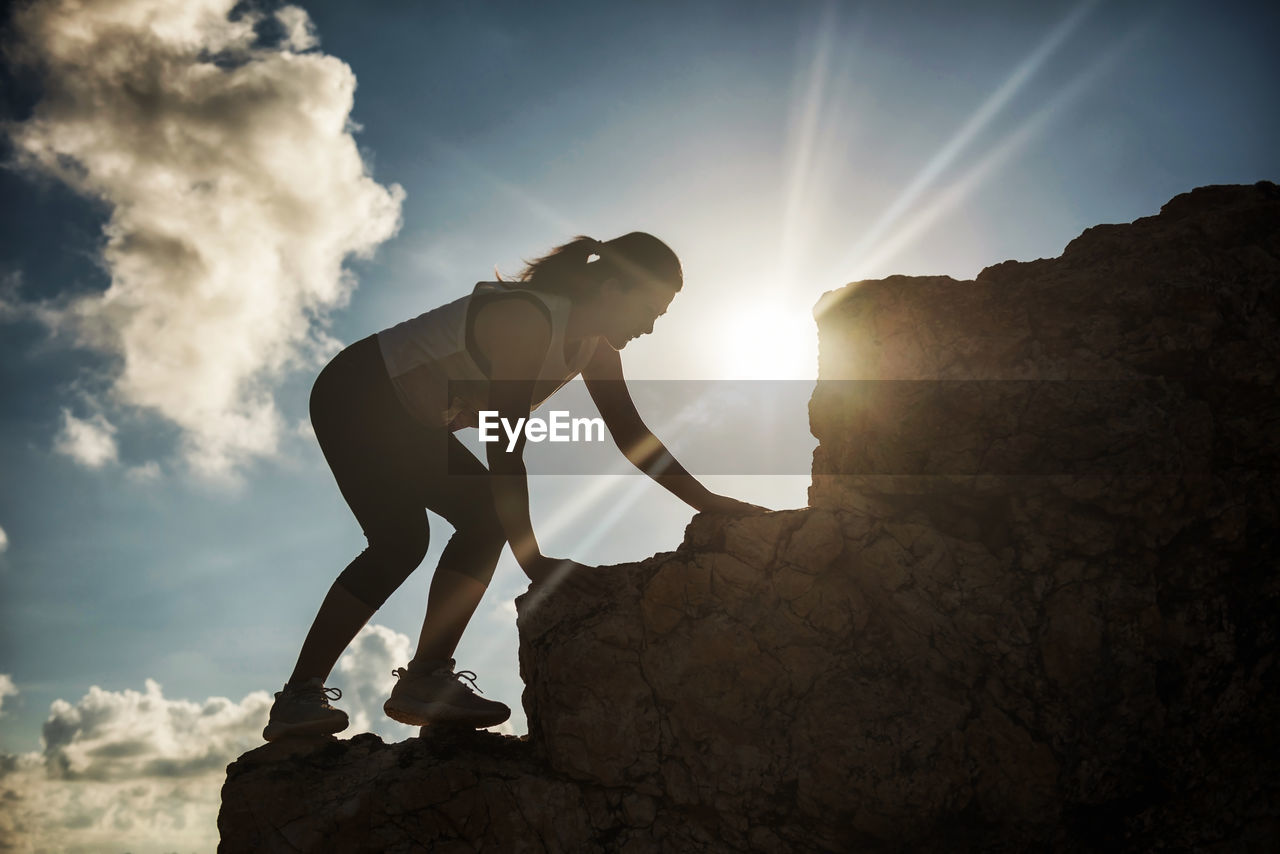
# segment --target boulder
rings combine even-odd
[[[527,737],[440,732],[388,746],[372,735],[263,746],[229,765],[219,823],[224,851],[1020,851],[1275,850],[1280,847],[1280,748],[1277,742],[1277,456],[1280,452],[1280,187],[1207,186],[1174,198],[1155,216],[1087,229],[1058,258],[992,265],[972,281],[902,276],[852,283],[824,295],[816,308],[821,367],[808,412],[816,448],[808,508],[743,517],[696,515],[677,550],[612,569],[619,583],[604,601],[528,592],[517,600]]]

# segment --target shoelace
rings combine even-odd
[[[434,673],[443,673],[456,679],[464,679],[470,682],[472,687],[476,691],[480,693],[484,693],[476,683],[476,675],[473,671],[465,670],[459,671],[443,670],[443,668]],[[397,668],[392,670],[392,675],[401,678],[411,674],[406,668]],[[429,674],[420,674],[423,675],[431,675]]]
[[[326,704],[330,700],[337,700],[341,698],[342,694],[341,689],[335,687],[331,688],[322,686],[318,687],[306,687],[294,689],[295,695],[299,697],[310,697],[314,696],[321,704]]]
[[[454,678],[464,679],[468,680],[476,691],[480,693],[484,693],[478,686],[475,681],[476,675],[474,672],[467,670],[453,672]]]

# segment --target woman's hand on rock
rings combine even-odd
[[[746,515],[753,515],[770,512],[768,508],[742,501],[726,496],[713,493],[709,499],[705,500],[699,508],[699,512],[737,516]]]
[[[550,557],[538,553],[528,560],[522,568],[535,585],[545,583],[570,574],[582,566],[575,561]]]
[[[561,559],[538,555],[530,560],[523,569],[530,578],[534,588],[545,587],[550,591],[555,590],[562,590],[581,595],[598,597],[603,595],[610,586],[607,582],[607,573],[596,567],[587,566],[568,559]]]

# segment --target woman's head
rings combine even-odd
[[[605,242],[581,235],[526,265],[517,280],[527,287],[568,296],[591,316],[603,335],[615,349],[621,349],[628,340],[651,331],[654,320],[664,312],[683,283],[681,265],[675,253],[659,239],[645,232],[631,232]]]

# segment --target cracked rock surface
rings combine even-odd
[[[601,602],[528,593],[517,600],[528,738],[447,732],[387,746],[376,735],[267,744],[229,766],[219,823],[223,851],[632,851],[1280,851],[1276,635],[1280,612],[1277,578],[1280,323],[1280,188],[1264,184],[1201,188],[1173,199],[1154,217],[1088,229],[1057,258],[989,266],[973,281],[913,276],[854,283],[824,296],[817,309],[821,370],[807,416],[818,441],[808,508],[737,519],[696,515],[677,550],[617,568],[614,594]]]

